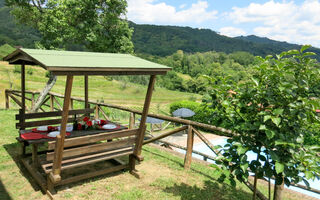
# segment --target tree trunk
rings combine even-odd
[[[37,112],[39,108],[40,108],[42,104],[45,99],[45,98],[56,82],[57,78],[56,76],[50,74],[49,80],[48,81],[46,85],[40,94],[31,110],[31,112]]]
[[[282,182],[280,183],[276,181],[274,187],[274,200],[280,200],[282,199],[282,195],[284,187],[284,181],[282,176]]]

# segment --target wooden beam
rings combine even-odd
[[[37,171],[35,171],[33,167],[29,164],[27,158],[25,158],[21,159],[21,160],[23,164],[35,180],[39,185],[40,186],[42,191],[45,192],[46,192],[46,182],[42,175]]]
[[[53,99],[56,103],[61,111],[62,111],[62,107],[54,95],[53,98]]]
[[[69,103],[71,95],[72,86],[73,80],[73,76],[68,75],[67,78],[66,82],[64,102],[62,116],[61,127],[60,134],[57,136],[55,149],[54,153],[53,170],[53,175],[60,175],[61,171],[61,164],[63,155],[64,142],[66,131],[67,122],[68,118],[69,107]]]
[[[84,83],[85,83],[84,87],[85,91],[85,96],[84,94],[85,98],[85,108],[89,108],[88,97],[88,75],[85,75],[84,78]]]
[[[133,129],[129,130],[123,130],[119,131],[102,133],[98,134],[83,136],[81,137],[69,138],[65,140],[64,147],[78,146],[79,145],[94,143],[100,141],[118,138],[133,136],[137,134],[138,129]],[[48,149],[50,150],[54,149],[56,141],[50,141],[52,142],[48,142]]]
[[[144,106],[142,114],[139,128],[139,132],[137,138],[137,140],[134,153],[136,156],[140,156],[141,154],[142,145],[143,143],[146,126],[146,120],[149,109],[152,96],[152,94],[154,87],[156,77],[155,75],[151,75],[150,78],[148,88],[146,95]]]
[[[194,139],[194,134],[192,130],[192,126],[189,125],[188,128],[187,146],[187,149],[184,162],[184,168],[186,169],[190,169],[192,159],[192,155]]]
[[[54,96],[52,95],[50,95],[50,110],[53,111],[54,111]]]
[[[26,113],[24,116],[25,119],[44,118],[51,117],[57,117],[62,115],[62,111],[50,111],[52,112],[40,113]],[[83,114],[88,113],[92,113],[95,111],[92,109],[79,109],[77,110],[69,110],[69,111],[68,115]],[[23,116],[17,115],[16,115],[16,120],[22,119],[20,118]]]
[[[24,61],[21,66],[21,112],[23,116],[25,113],[26,108],[25,107],[25,66]],[[26,120],[22,119],[20,121],[21,123],[25,123],[23,122]],[[24,128],[20,128],[20,130],[24,130]]]
[[[150,143],[163,138],[179,132],[182,131],[186,130],[189,127],[187,126],[183,126],[177,129],[172,130],[166,133],[164,133],[160,135],[147,140],[143,141],[143,145]]]
[[[129,125],[129,129],[133,129],[135,125],[135,114],[134,113],[130,113]]]
[[[9,109],[10,104],[9,99],[8,91],[6,89],[5,91],[5,103],[6,109]]]
[[[197,136],[213,151],[216,155],[219,155],[219,152],[215,149],[213,144],[202,134],[201,135],[200,131],[196,130],[193,126],[192,129]]]
[[[72,177],[65,179],[64,179],[55,185],[62,185],[71,183],[77,181],[90,178],[93,177],[113,172],[118,171],[125,169],[129,167],[128,165],[120,165],[118,166],[117,166],[101,170],[92,172],[90,173],[80,175]]]
[[[107,115],[103,109],[99,106],[100,107],[98,107],[102,114],[106,120],[110,120],[109,119]]]

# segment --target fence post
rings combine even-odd
[[[9,91],[5,90],[5,99],[6,109],[9,109],[9,104],[10,106],[9,101],[9,97],[8,92]]]
[[[96,104],[95,109],[95,119],[99,119],[99,106],[100,105]]]
[[[187,145],[187,149],[184,162],[184,168],[186,169],[190,169],[192,159],[192,155],[194,139],[194,134],[192,130],[192,126],[190,125],[188,125],[188,129],[186,130],[188,130]]]
[[[129,123],[129,129],[133,129],[135,124],[135,114],[131,112],[130,114]]]

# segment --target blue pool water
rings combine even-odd
[[[199,144],[195,144],[193,148],[195,150],[211,156],[213,157],[217,156],[212,152],[212,150],[207,147],[204,143],[197,143]],[[320,199],[320,195],[315,193],[311,192],[292,186],[288,187],[286,188],[288,188],[301,193],[306,194],[313,197]],[[219,139],[215,140],[210,140],[210,142],[214,145],[219,145],[223,146],[227,143],[226,139]],[[320,180],[314,180],[316,181],[309,180],[310,187],[320,190]],[[248,156],[248,160],[251,160],[249,161],[256,159],[256,153],[252,152],[247,152],[246,155]],[[201,156],[196,154],[192,154],[193,157],[198,158],[202,160],[204,158]],[[176,150],[182,153],[185,153],[185,151],[183,150],[178,149]],[[213,163],[213,161],[209,159],[206,161]],[[300,184],[305,185],[302,181]]]

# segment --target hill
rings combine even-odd
[[[174,53],[178,50],[182,50],[188,53],[203,52],[212,51],[230,53],[240,51],[244,51],[256,55],[265,56],[270,54],[273,55],[292,49],[300,49],[299,45],[282,42],[254,36],[237,37],[233,38],[221,35],[216,32],[209,29],[200,29],[187,27],[171,26],[145,25],[141,25],[130,22],[130,26],[134,29],[132,40],[134,44],[136,53],[151,54],[151,55],[164,56],[170,55]],[[0,46],[7,43],[13,46],[34,47],[34,42],[40,40],[41,36],[37,31],[29,27],[21,25],[17,25],[15,19],[10,13],[10,8],[4,6],[4,0],[0,0]],[[317,59],[320,60],[320,48],[312,48],[311,50],[318,54]],[[84,48],[70,46],[69,50],[80,50]]]
[[[135,51],[139,53],[148,53],[153,55],[164,56],[172,54],[178,50],[182,50],[188,53],[213,51],[229,53],[240,51],[245,51],[255,55],[263,56],[279,54],[281,52],[293,49],[300,49],[301,45],[292,44],[285,42],[281,42],[260,37],[254,36],[242,36],[233,38],[221,35],[216,32],[209,29],[199,29],[187,27],[171,26],[145,25],[139,25],[131,22],[130,26],[134,28],[134,31],[132,39],[135,46]],[[318,54],[317,58],[320,59],[320,48],[312,48],[311,50]]]

